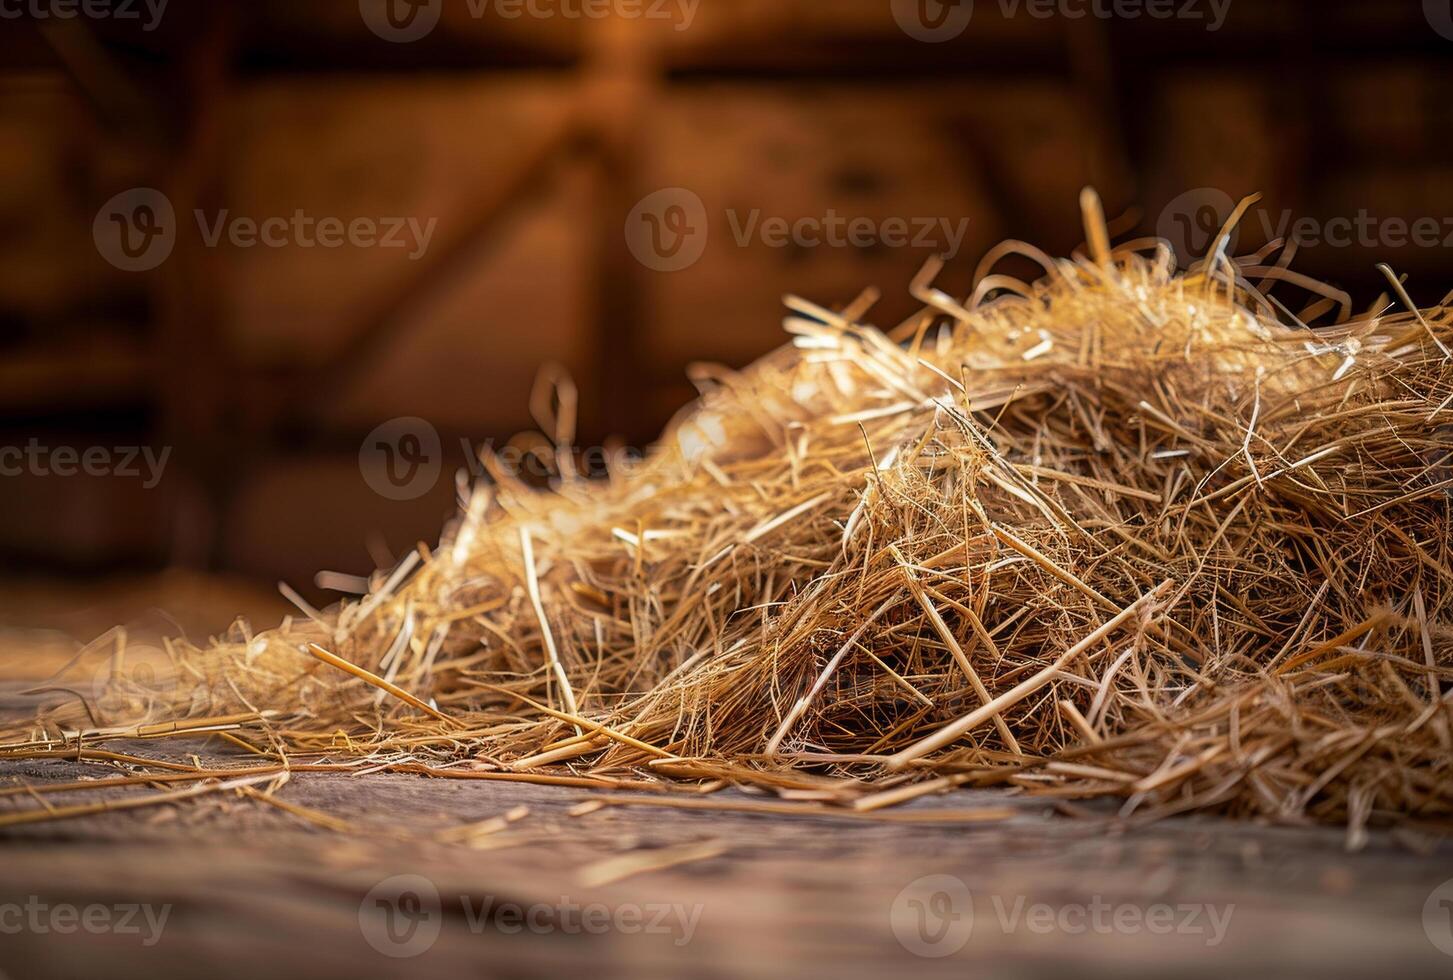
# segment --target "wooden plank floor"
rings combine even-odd
[[[331,832],[252,799],[217,795],[168,806],[0,829],[0,980],[89,977],[536,977],[918,976],[989,977],[1453,977],[1453,961],[1429,937],[1453,950],[1453,884],[1453,844],[1377,833],[1363,850],[1349,855],[1337,829],[1270,827],[1197,817],[1132,829],[1115,821],[1116,803],[1081,807],[1077,817],[1054,813],[1047,802],[982,790],[919,800],[882,821],[614,806],[576,817],[569,811],[594,791],[391,775],[297,774],[279,797],[350,820],[358,833]],[[27,717],[35,702],[13,696],[69,659],[77,643],[152,606],[191,611],[182,624],[199,636],[222,629],[247,597],[212,582],[170,581],[110,592],[0,590],[0,621],[12,628],[0,641],[0,715]],[[114,768],[70,762],[0,762],[0,787],[115,775]],[[522,805],[530,814],[474,846],[434,842],[435,831],[500,815]],[[654,850],[665,868],[602,884],[615,859]],[[1008,809],[1010,820],[973,823],[957,819],[964,811]],[[0,814],[41,804],[24,793],[0,796]],[[53,806],[101,799],[90,790],[46,796]],[[764,799],[733,791],[712,797],[750,804]],[[134,743],[134,754],[157,755],[159,743]],[[65,918],[91,914],[93,929]]]
[[[218,795],[169,806],[8,828],[0,838],[0,971],[11,980],[56,977],[534,977],[893,976],[1221,977],[1225,976],[1448,977],[1453,965],[1424,929],[1425,904],[1443,915],[1444,942],[1453,950],[1453,926],[1433,890],[1453,877],[1453,846],[1380,833],[1353,855],[1336,829],[1267,827],[1206,818],[1179,819],[1132,830],[1115,822],[1113,804],[1058,816],[1043,802],[992,791],[960,792],[915,802],[884,821],[612,805],[578,817],[568,811],[594,792],[522,784],[388,775],[298,774],[279,796],[356,822],[361,833],[334,833],[252,799]],[[0,768],[0,785],[115,774],[90,763],[11,761]],[[523,804],[530,814],[474,846],[433,842],[432,831],[501,814]],[[140,904],[129,931],[55,930],[58,907],[119,923],[123,906]],[[649,849],[668,867],[605,883],[615,858]],[[1006,808],[1014,815],[997,822],[961,822],[963,810]],[[38,805],[34,797],[16,793],[0,800],[3,811]],[[69,804],[98,798],[86,790],[47,798]],[[712,799],[761,801],[733,790]],[[136,743],[127,750],[146,755],[156,743]]]

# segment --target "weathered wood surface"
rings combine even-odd
[[[914,802],[889,821],[613,806],[575,817],[568,811],[596,791],[392,775],[298,774],[279,796],[354,821],[358,834],[327,831],[258,801],[227,793],[168,806],[0,830],[0,974],[13,980],[55,977],[228,977],[701,976],[1168,976],[1447,977],[1453,965],[1424,931],[1423,909],[1434,889],[1453,876],[1453,846],[1377,833],[1360,853],[1348,854],[1337,829],[1267,827],[1196,817],[1131,829],[1116,823],[1114,805],[1087,807],[1076,817],[1052,813],[1048,803],[994,791],[959,792]],[[1007,929],[997,908],[1011,912],[1021,897],[1025,908],[1043,902],[1058,914],[1097,901],[1138,916],[1160,904],[1175,906],[1180,932],[1036,930],[1026,919]],[[36,904],[113,907],[130,903],[172,907],[156,942],[138,915],[139,933],[57,933],[13,925]],[[971,907],[974,928],[960,950],[941,959],[916,955],[894,935],[892,908],[906,885],[934,873],[961,878],[972,898],[940,907],[932,889],[900,898],[900,925],[914,928],[912,897],[928,899],[927,941],[946,928],[950,947]],[[602,858],[697,843],[719,847],[722,854],[602,885],[587,880]],[[396,875],[421,875],[440,897],[424,896],[414,934],[407,916],[393,922],[414,943],[390,946],[374,887]],[[116,775],[110,767],[70,762],[10,762],[0,765],[0,785]],[[495,816],[522,804],[530,814],[476,847],[433,842],[433,831]],[[583,931],[580,909],[595,903],[595,916],[662,916],[662,932]],[[1016,815],[1001,822],[935,822],[933,815],[1008,806]],[[1230,910],[1223,941],[1214,946],[1206,911],[1186,924],[1187,904]],[[33,796],[0,797],[0,813],[39,805]],[[47,796],[54,806],[99,798],[85,791]],[[533,925],[516,923],[505,904],[535,909]],[[123,750],[156,754],[158,743],[135,742]],[[384,956],[369,944],[373,939],[409,957]],[[762,800],[731,790],[713,800]]]

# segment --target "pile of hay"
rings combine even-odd
[[[963,304],[932,288],[935,264],[913,286],[924,312],[887,334],[867,324],[870,294],[839,313],[789,298],[791,345],[739,373],[716,376],[645,461],[602,482],[563,477],[548,491],[531,490],[497,469],[491,485],[475,487],[438,548],[377,577],[365,599],[180,658],[197,682],[152,715],[216,726],[269,759],[448,774],[524,774],[574,785],[748,786],[800,800],[870,809],[947,786],[1006,784],[1055,797],[1119,796],[1146,818],[1206,807],[1240,815],[1364,824],[1394,817],[1444,825],[1453,811],[1453,559],[1449,531],[1453,329],[1447,310],[1391,312],[1392,301],[1314,332],[1267,297],[1286,269],[1215,252],[1183,275],[1161,242],[1108,249],[1096,201],[1089,197],[1090,255],[1054,262],[1022,244],[1000,248],[1038,258],[1046,274],[1031,286],[990,274]],[[56,736],[53,723],[26,743],[34,752]],[[1335,293],[1302,318],[1332,317]],[[145,692],[110,698],[117,711]]]

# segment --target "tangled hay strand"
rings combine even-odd
[[[1005,784],[1056,797],[1118,796],[1146,818],[1197,808],[1282,820],[1447,822],[1452,810],[1453,633],[1448,423],[1453,387],[1449,311],[1374,312],[1318,331],[1282,322],[1262,286],[1289,273],[1216,253],[1183,275],[1163,244],[1110,251],[1092,217],[1092,256],[1050,262],[1032,285],[986,277],[1004,296],[961,303],[934,289],[935,262],[913,286],[926,309],[889,334],[866,323],[871,294],[838,313],[789,297],[791,345],[738,373],[716,374],[647,460],[598,483],[563,475],[549,491],[528,489],[487,456],[493,482],[474,487],[436,552],[420,549],[358,601],[176,657],[192,679],[166,699],[140,689],[121,699],[135,714],[176,720],[163,734],[215,730],[270,761],[613,786],[734,784],[866,811],[951,785]],[[124,729],[64,733],[56,708],[7,753],[74,753]]]

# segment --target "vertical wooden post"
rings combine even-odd
[[[582,81],[586,118],[594,123],[598,156],[593,220],[596,251],[592,344],[597,373],[586,393],[588,407],[582,417],[604,428],[606,433],[640,439],[649,417],[640,401],[649,367],[644,348],[650,314],[647,297],[650,274],[631,255],[625,237],[625,218],[650,188],[643,187],[644,137],[651,106],[663,81],[649,23],[613,16],[589,27]]]

